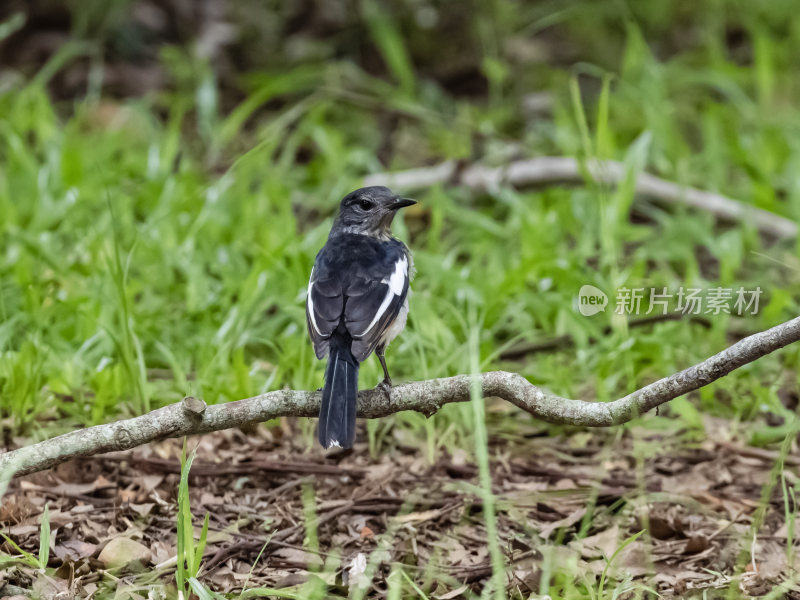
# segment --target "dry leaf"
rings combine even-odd
[[[296,548],[283,547],[285,548],[280,548],[273,553],[273,556],[285,559],[286,561],[300,565],[304,565],[308,567],[321,567],[323,562],[319,555]]]
[[[434,519],[441,515],[441,510],[428,510],[426,511],[409,513],[404,515],[399,515],[393,518],[394,521],[402,523],[419,523]]]
[[[694,533],[687,541],[684,550],[684,554],[697,554],[707,549],[710,544],[708,537],[702,533]]]
[[[56,545],[54,551],[56,556],[63,560],[68,559],[76,562],[78,559],[92,556],[97,549],[97,545],[76,539],[70,539],[60,544]]]
[[[155,505],[154,503],[150,503],[138,504],[132,503],[128,506],[135,512],[141,516],[146,516],[151,512]]]
[[[553,532],[563,528],[570,527],[582,519],[586,513],[586,507],[582,507],[574,511],[566,517],[559,520],[548,523],[540,528],[540,534],[543,539],[547,540]]]
[[[116,537],[109,541],[101,552],[98,558],[108,568],[118,567],[126,565],[134,561],[138,561],[144,564],[150,563],[152,555],[150,550],[142,544],[136,541],[126,537]]]
[[[583,559],[609,558],[618,549],[621,544],[619,533],[619,525],[615,525],[605,530],[577,542],[581,549],[581,555]]]
[[[465,584],[448,592],[439,595],[435,594],[432,596],[438,600],[451,600],[459,597],[463,595],[469,588],[469,586]]]
[[[366,556],[362,553],[358,553],[352,560],[348,569],[348,586],[352,588],[355,586],[361,587],[368,584],[369,582],[365,575],[367,564]]]

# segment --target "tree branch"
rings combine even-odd
[[[538,157],[531,159],[514,161],[505,166],[495,168],[477,164],[461,169],[456,161],[447,161],[431,167],[426,167],[391,173],[379,173],[365,177],[365,185],[382,185],[405,190],[421,189],[437,184],[450,182],[475,189],[494,189],[504,184],[518,187],[559,183],[585,183],[587,173],[595,182],[616,185],[624,181],[627,175],[625,164],[615,161],[588,160],[585,171],[577,159],[569,157]],[[798,226],[794,221],[719,194],[679,185],[647,173],[640,173],[636,178],[635,193],[670,204],[683,204],[711,213],[717,217],[734,221],[752,223],[758,230],[779,238],[795,238],[798,233]]]
[[[191,397],[141,416],[72,432],[0,455],[0,477],[5,478],[44,470],[74,458],[114,451],[126,450],[159,439],[211,432],[284,416],[317,417],[320,403],[320,392],[278,390],[243,400],[208,406],[202,401]],[[711,383],[738,368],[800,339],[800,317],[750,336],[694,366],[648,385],[620,399],[605,403],[566,399],[549,393],[531,384],[520,374],[499,371],[477,374],[484,397],[498,397],[508,401],[537,418],[551,422],[593,427],[608,426],[624,423],[666,402]],[[379,418],[404,410],[414,410],[430,416],[446,404],[469,401],[472,375],[458,376],[403,384],[393,387],[388,397],[382,389],[361,390],[358,396],[358,415],[363,418]]]

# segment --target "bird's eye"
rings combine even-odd
[[[362,200],[359,202],[359,206],[362,210],[367,211],[371,210],[374,206],[372,202],[368,200]]]

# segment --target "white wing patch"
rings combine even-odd
[[[388,307],[394,295],[391,286],[386,295],[374,317],[369,325],[361,335],[364,336],[372,329],[379,320]]]
[[[403,290],[408,271],[408,261],[405,255],[395,264],[395,269],[388,281],[391,292],[395,295],[400,296]],[[385,279],[381,283],[388,283]]]
[[[408,259],[404,256],[395,263],[395,268],[392,274],[388,279],[384,278],[380,283],[387,284],[389,288],[385,297],[378,309],[370,324],[360,336],[364,336],[375,326],[389,306],[394,296],[401,296],[403,291],[408,272]]]
[[[318,335],[322,335],[320,330],[317,324],[315,317],[314,309],[312,297],[313,277],[313,268],[310,276],[307,294],[307,307],[310,320],[314,329]]]

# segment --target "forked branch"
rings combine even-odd
[[[561,398],[534,386],[519,374],[500,371],[407,383],[394,387],[388,397],[381,388],[358,392],[358,415],[364,418],[379,418],[405,410],[414,410],[430,416],[446,404],[471,400],[471,383],[479,384],[483,397],[500,397],[543,421],[593,427],[608,426],[624,423],[662,404],[706,385],[741,367],[800,339],[800,317],[750,336],[694,366],[648,385],[618,400],[604,403]],[[182,402],[156,410],[142,416],[72,432],[0,455],[0,476],[22,475],[50,468],[73,458],[129,449],[159,439],[211,432],[285,416],[315,417],[319,409],[320,392],[278,390],[247,399],[211,406],[195,398],[186,398]]]

